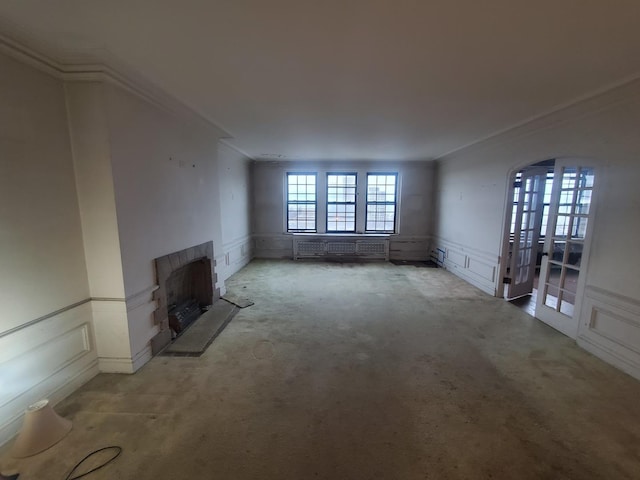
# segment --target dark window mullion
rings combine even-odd
[[[389,173],[381,172],[367,174],[365,232],[372,233],[395,233],[397,214],[397,172]],[[393,219],[390,221],[386,219],[388,207],[392,207]],[[387,181],[387,177],[393,177],[393,183]],[[393,201],[387,201],[389,196],[393,196]],[[371,188],[377,190],[371,193]],[[386,200],[378,200],[381,197]],[[391,188],[392,193],[388,193]],[[382,221],[378,218],[382,216]]]
[[[317,231],[317,174],[310,172],[293,172],[287,174],[287,188],[286,192],[287,198],[287,223],[286,227],[288,232],[313,233]],[[290,215],[292,208],[292,206],[296,213],[295,221],[291,219]],[[304,216],[301,221],[299,217],[299,212],[303,212]],[[302,194],[305,198],[303,201],[299,199]],[[307,228],[310,222],[312,222],[312,228]],[[299,206],[307,206],[301,210]],[[312,213],[311,217],[309,214],[310,210]],[[314,200],[309,200],[310,196]],[[308,179],[312,176],[313,180]],[[294,200],[290,199],[295,196]],[[303,192],[299,192],[302,188]],[[312,217],[312,221],[308,220]]]
[[[327,194],[326,229],[327,233],[354,233],[356,228],[356,212],[357,178],[357,174],[352,172],[348,173],[342,172],[327,172]],[[352,206],[352,210],[353,220],[347,220],[347,212]],[[345,199],[352,195],[355,201],[337,201],[338,198]],[[331,207],[334,207],[333,210],[335,220],[330,221]],[[348,183],[348,177],[353,177],[353,183]],[[338,183],[341,176],[346,183]],[[331,201],[329,199],[331,194],[337,200]],[[339,220],[339,215],[342,215],[342,220]],[[351,227],[347,229],[347,224]]]

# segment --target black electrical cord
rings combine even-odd
[[[95,450],[87,455],[74,466],[65,479],[66,480],[76,480],[86,476],[102,468],[107,465],[113,461],[121,454],[122,450],[121,446],[108,446]],[[79,468],[85,461],[94,455],[105,450],[114,450],[117,452],[112,457],[102,464],[86,472],[76,476],[72,476]]]

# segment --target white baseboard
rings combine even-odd
[[[98,360],[99,369],[101,373],[117,373],[132,374],[135,372],[134,368],[134,364],[131,358],[127,357],[116,358],[110,357],[99,357]]]
[[[131,363],[132,365],[133,372],[137,371],[144,365],[152,359],[152,350],[150,344],[149,344],[140,352],[134,357]]]

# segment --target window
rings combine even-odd
[[[316,173],[287,173],[287,232],[316,232]]]
[[[366,226],[365,231],[373,233],[395,233],[396,204],[397,173],[374,174],[370,173],[367,176]]]
[[[327,232],[332,233],[341,232],[339,233],[355,232],[356,228],[356,199],[357,177],[356,173],[327,173]]]

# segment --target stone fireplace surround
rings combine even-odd
[[[190,247],[155,259],[156,281],[159,287],[154,293],[154,300],[158,308],[154,311],[154,319],[159,328],[159,333],[151,339],[152,354],[155,355],[171,342],[171,331],[169,327],[168,308],[171,303],[181,299],[175,289],[186,282],[190,284],[189,288],[193,296],[202,305],[211,305],[220,298],[220,290],[214,287],[218,278],[215,272],[216,263],[214,259],[213,242],[209,241],[202,244]],[[190,280],[184,280],[187,274],[194,275]]]

